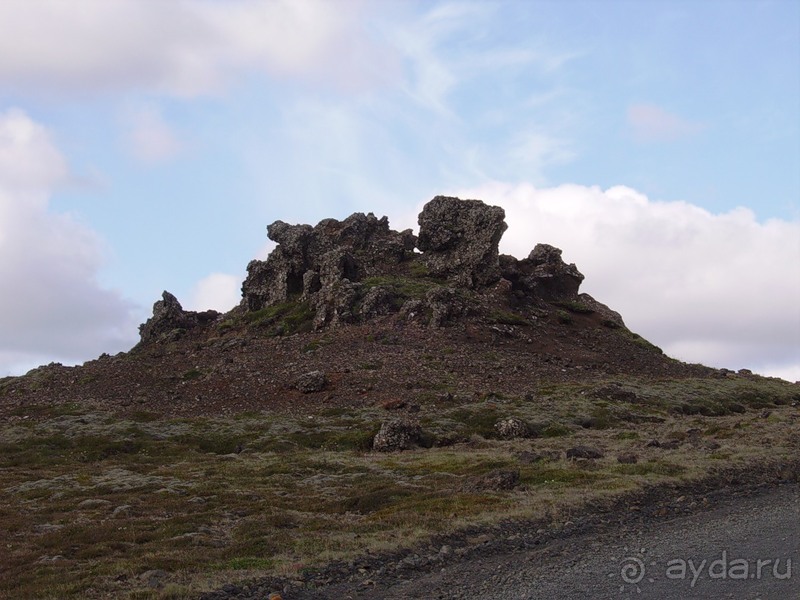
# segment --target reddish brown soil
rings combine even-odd
[[[658,378],[712,376],[716,370],[675,361],[624,328],[608,328],[598,314],[570,314],[572,323],[560,323],[555,308],[529,325],[497,325],[475,316],[436,330],[403,321],[396,314],[356,325],[344,325],[329,331],[270,337],[264,328],[246,325],[224,328],[217,325],[192,330],[176,341],[137,346],[129,352],[103,357],[75,367],[52,365],[40,368],[23,377],[0,380],[0,417],[38,406],[77,402],[120,411],[151,411],[165,416],[222,415],[265,410],[309,412],[336,406],[361,406],[399,399],[423,404],[451,394],[461,401],[494,393],[519,398],[548,383],[598,380],[624,374]],[[322,392],[303,394],[293,388],[297,377],[311,370],[324,370],[330,382]]]

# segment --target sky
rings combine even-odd
[[[556,245],[587,276],[581,289],[621,313],[629,327],[680,360],[800,380],[800,4],[794,0],[583,0],[545,1],[171,0],[1,0],[0,5],[0,377],[54,361],[73,364],[131,348],[162,290],[170,290],[186,308],[228,310],[238,302],[247,263],[270,252],[265,226],[276,220],[311,224],[361,211],[388,216],[393,229],[413,228],[422,205],[439,193],[477,199],[505,208],[508,226],[500,251],[523,259],[538,242]]]

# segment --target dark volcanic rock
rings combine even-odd
[[[520,472],[517,470],[496,470],[480,476],[470,479],[464,486],[466,491],[499,491],[512,489],[519,484]]]
[[[461,200],[453,197],[437,196],[423,208],[418,220],[420,227],[417,246],[424,254],[424,260],[433,275],[451,278],[459,286],[471,288],[489,285],[500,279],[498,244],[507,226],[504,220],[505,214],[502,208],[487,205],[478,200]]]
[[[596,448],[588,446],[577,446],[566,450],[566,457],[569,459],[596,459],[603,458],[604,455],[602,451]]]
[[[242,289],[243,297],[240,310],[252,312],[289,302],[303,302],[314,315],[311,326],[316,330],[398,313],[403,321],[414,321],[435,328],[446,326],[476,313],[474,294],[485,292],[488,288],[511,307],[556,301],[582,301],[590,312],[598,313],[609,328],[624,327],[621,316],[587,295],[577,296],[583,276],[573,264],[566,264],[561,258],[561,249],[539,243],[525,260],[498,255],[498,244],[506,228],[504,209],[478,201],[438,196],[425,205],[418,219],[420,227],[418,239],[408,230],[398,232],[390,229],[387,218],[357,212],[343,221],[324,219],[316,225],[291,225],[278,220],[267,227],[268,237],[278,244],[265,261],[251,260]]]
[[[327,379],[324,372],[320,371],[311,371],[300,376],[297,380],[295,387],[303,393],[312,393],[322,391],[325,387],[327,383]]]
[[[248,275],[242,287],[244,306],[251,311],[286,301],[295,294],[308,298],[344,280],[354,282],[383,273],[409,258],[416,240],[410,230],[399,232],[390,230],[387,217],[379,219],[372,214],[355,213],[343,221],[325,219],[313,227],[309,225],[290,225],[279,220],[267,227],[268,237],[278,244],[266,261],[253,260],[248,266]]]
[[[377,451],[388,452],[410,449],[418,443],[422,435],[421,427],[415,423],[399,419],[395,419],[383,423],[379,431],[375,436],[373,442],[373,449]]]
[[[152,317],[139,327],[141,342],[145,343],[156,340],[167,334],[177,331],[188,330],[198,326],[206,325],[213,322],[220,316],[219,312],[212,310],[200,312],[190,311],[185,311],[175,296],[164,290],[161,299],[154,304]]]
[[[546,244],[537,244],[526,259],[519,261],[512,257],[505,255],[501,257],[501,269],[503,277],[512,282],[512,289],[521,291],[524,295],[533,296],[546,300],[564,300],[577,298],[579,287],[584,278],[574,264],[567,264],[561,259],[562,250]]]
[[[469,307],[463,298],[459,295],[455,289],[448,287],[438,287],[431,290],[426,294],[425,301],[425,307],[430,314],[429,327],[442,327],[449,322],[467,315]]]
[[[617,312],[611,309],[606,305],[598,301],[588,294],[582,292],[578,297],[579,302],[602,317],[604,325],[611,328],[624,328],[626,327],[621,315]]]

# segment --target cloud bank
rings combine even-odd
[[[570,185],[539,189],[527,184],[494,183],[458,192],[461,198],[476,198],[504,207],[509,228],[501,243],[501,251],[524,258],[536,243],[543,242],[563,248],[565,261],[574,262],[586,277],[582,289],[621,313],[629,327],[663,348],[670,355],[683,360],[730,368],[749,368],[767,374],[792,378],[800,374],[800,270],[800,222],[770,220],[760,224],[750,210],[741,208],[717,215],[689,203],[654,201],[628,187],[599,188]]]
[[[53,211],[49,205],[49,196],[53,189],[68,179],[67,165],[45,128],[17,109],[0,113],[0,286],[3,291],[0,295],[0,375],[17,374],[33,366],[50,361],[77,362],[102,354],[127,349],[135,341],[136,323],[133,316],[134,307],[117,293],[103,288],[97,283],[97,274],[103,260],[103,245],[94,232],[70,216]]]
[[[238,305],[242,298],[241,288],[245,275],[236,276],[231,274],[217,273],[212,273],[198,282],[194,287],[186,306],[187,309],[201,311],[211,309],[226,312]]]
[[[181,0],[167,2],[131,0],[83,0],[74,3],[57,0],[4,0],[0,5],[0,79],[21,89],[100,91],[141,89],[187,97],[222,91],[233,75],[252,68],[278,76],[304,76],[328,80],[339,85],[354,85],[377,74],[372,67],[368,68],[362,57],[375,61],[382,54],[362,35],[356,35],[365,3],[354,0],[333,3],[322,0]]]

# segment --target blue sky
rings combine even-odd
[[[4,291],[0,309],[0,373],[16,373],[50,359],[70,363],[129,348],[162,289],[171,290],[189,308],[231,308],[249,259],[268,253],[265,226],[276,219],[311,223],[360,211],[387,214],[395,228],[413,227],[421,205],[439,192],[474,197],[505,207],[510,227],[501,249],[522,257],[538,242],[555,243],[588,276],[583,288],[621,312],[631,327],[682,359],[800,379],[800,47],[800,4],[791,0],[443,2],[268,1],[6,0],[0,5],[0,278]]]

